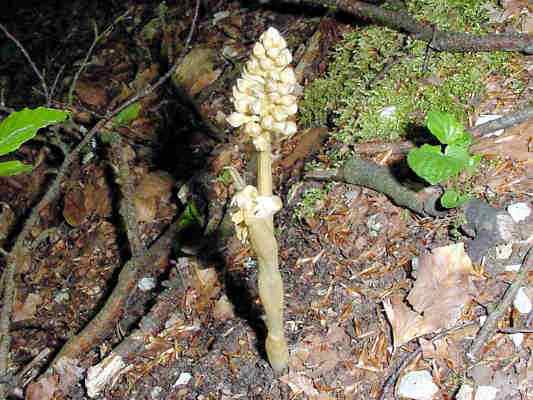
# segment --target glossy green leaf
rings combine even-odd
[[[462,139],[464,140],[464,129],[461,123],[454,118],[451,114],[438,111],[431,111],[427,113],[427,119],[426,124],[431,133],[443,144],[450,144]]]
[[[0,162],[0,176],[9,176],[18,174],[23,173],[31,172],[33,168],[31,165],[24,164],[19,161],[8,161],[6,162]]]
[[[139,102],[135,102],[117,114],[117,115],[113,120],[113,127],[125,126],[138,117],[141,109],[141,106]]]
[[[454,145],[447,145],[444,154],[447,156],[454,158],[463,163],[463,167],[461,168],[466,168],[468,164],[470,159],[470,155],[467,149],[466,148]]]
[[[456,140],[449,144],[467,149],[468,149],[471,144],[473,139],[471,134],[467,132],[462,132],[462,134],[457,137]]]
[[[18,149],[23,143],[33,138],[39,129],[49,125],[58,123],[66,120],[69,114],[65,111],[42,107],[31,109],[26,108],[20,111],[13,112],[0,123],[0,155],[4,155]]]
[[[454,190],[446,190],[442,197],[441,197],[440,201],[443,207],[448,208],[454,208],[459,206],[463,204],[471,198],[465,194],[461,194]]]
[[[407,160],[409,166],[416,174],[428,182],[433,185],[444,181],[453,176],[456,176],[465,166],[464,161],[442,154],[440,150],[440,146],[433,146],[425,144],[422,147],[413,149],[408,153]]]

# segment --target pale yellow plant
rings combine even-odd
[[[269,362],[275,371],[280,372],[288,365],[288,349],[283,327],[283,284],[279,269],[277,240],[274,235],[273,216],[282,206],[281,199],[272,193],[272,140],[276,141],[292,136],[297,129],[293,116],[297,113],[297,98],[294,94],[297,83],[294,69],[289,65],[293,59],[286,42],[278,31],[272,27],[263,33],[254,47],[250,60],[246,63],[242,77],[237,82],[233,89],[233,101],[236,111],[226,119],[234,127],[243,127],[244,131],[250,138],[258,153],[258,165],[257,188],[253,186],[246,186],[235,195],[232,202],[237,209],[232,215],[238,238],[243,241],[249,240],[258,261],[258,279],[259,293],[265,312],[265,322],[268,332],[265,345]]]

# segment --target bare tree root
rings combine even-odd
[[[429,43],[431,48],[438,51],[460,52],[477,51],[491,51],[495,50],[508,51],[518,51],[527,54],[533,54],[533,36],[528,34],[514,33],[491,33],[484,35],[475,35],[470,33],[441,31],[430,25],[419,22],[406,12],[386,10],[376,5],[361,1],[349,0],[282,0],[287,3],[323,6],[347,13],[363,20],[379,24],[403,32],[410,34],[413,38],[424,41]]]
[[[176,299],[179,299],[183,294],[183,287],[171,287],[159,294],[155,303],[148,314],[142,318],[139,324],[139,328],[133,331],[102,360],[88,370],[85,384],[89,397],[95,397],[105,389],[110,387],[118,378],[130,365],[138,355],[147,350],[151,342],[146,339],[159,334],[163,329],[167,320],[176,309]]]
[[[100,311],[84,328],[79,334],[71,338],[62,348],[52,362],[47,371],[49,375],[63,362],[70,360],[79,360],[79,357],[88,352],[110,334],[117,323],[124,314],[126,302],[138,283],[140,276],[139,272],[146,266],[158,265],[168,257],[176,234],[180,229],[180,222],[178,218],[167,230],[163,235],[158,238],[145,254],[131,259],[123,266],[118,278],[118,283]]]
[[[497,323],[504,315],[514,300],[519,289],[527,284],[528,274],[533,268],[533,248],[530,247],[525,256],[522,265],[513,282],[508,288],[495,309],[490,313],[485,322],[472,343],[466,355],[473,364],[479,360],[481,351],[486,342],[493,336],[497,329]]]
[[[115,163],[113,170],[115,174],[115,181],[120,189],[121,195],[119,208],[119,212],[123,220],[132,258],[138,257],[145,252],[145,246],[141,239],[136,211],[133,201],[135,193],[135,187],[133,178],[130,172],[129,161],[126,156],[124,149],[124,142],[122,138],[117,139],[110,144],[112,158],[111,163]]]
[[[351,158],[339,169],[323,171],[313,171],[305,175],[305,179],[324,180],[334,180],[366,187],[377,191],[386,195],[396,204],[407,208],[423,216],[439,216],[445,214],[437,209],[437,203],[442,193],[439,188],[432,187],[416,192],[407,188],[399,183],[388,167],[378,165],[372,162],[356,158]]]

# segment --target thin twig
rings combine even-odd
[[[77,70],[69,89],[68,96],[67,107],[71,107],[73,100],[73,93],[78,80],[81,74],[84,70],[88,63],[89,59],[93,52],[95,47],[101,39],[108,36],[111,32],[116,24],[121,21],[129,14],[129,10],[118,17],[100,34],[98,32],[98,28],[95,22],[93,27],[94,31],[94,38],[78,70]]]
[[[44,78],[43,74],[41,73],[24,47],[5,27],[4,25],[0,23],[0,28],[3,32],[19,49],[23,54],[33,70],[39,79],[43,90],[43,94],[45,98],[47,105],[50,101],[48,87]]]
[[[513,282],[508,288],[496,308],[491,312],[468,350],[467,355],[471,362],[475,363],[479,360],[481,351],[486,342],[491,338],[496,331],[498,322],[508,310],[514,300],[519,289],[527,283],[528,272],[533,269],[533,246],[527,252],[524,258],[522,265]]]
[[[4,376],[7,372],[8,360],[11,338],[9,334],[15,288],[14,278],[17,270],[17,265],[23,262],[27,255],[25,243],[30,237],[30,233],[39,220],[40,212],[53,201],[57,198],[60,192],[60,186],[74,161],[78,158],[81,151],[100,130],[115,116],[130,105],[145,97],[164,84],[176,69],[185,56],[191,41],[197,22],[199,11],[199,0],[198,0],[191,26],[186,42],[179,56],[171,69],[152,86],[148,85],[129,100],[111,111],[90,130],[76,147],[66,157],[54,180],[50,185],[44,196],[33,209],[24,224],[7,259],[7,265],[4,271],[5,277],[5,285],[3,293],[3,302],[0,314],[0,376]],[[4,399],[7,394],[5,384],[0,384],[0,399]]]
[[[510,51],[518,51],[528,54],[533,54],[533,35],[521,33],[490,33],[483,35],[478,35],[462,32],[455,32],[439,30],[432,25],[420,22],[404,10],[393,11],[383,8],[377,5],[355,0],[282,0],[286,3],[301,4],[312,6],[323,6],[350,14],[360,19],[385,26],[408,34],[416,39],[431,43],[431,49],[438,51],[462,52],[473,51],[489,51],[493,50]]]
[[[67,107],[71,106],[73,101],[73,94],[78,80],[81,74],[85,68],[92,53],[94,49],[100,38],[98,34],[98,31],[96,23],[94,25],[94,38],[80,66],[76,72],[74,76],[73,80],[69,88],[67,100]]]
[[[524,333],[533,333],[533,328],[528,328],[524,327],[522,328],[518,328],[512,327],[514,328],[506,328],[498,329],[498,332],[507,334]]]
[[[14,379],[14,385],[23,388],[38,374],[39,368],[41,363],[48,358],[48,357],[52,352],[52,348],[46,347],[38,353],[29,364],[28,364],[19,372],[17,374]],[[27,373],[31,371],[30,375]]]

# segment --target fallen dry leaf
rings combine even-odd
[[[173,80],[176,84],[183,87],[190,96],[194,96],[207,86],[213,82],[219,77],[221,70],[215,70],[214,64],[216,59],[216,50],[204,47],[197,47],[190,51],[186,56],[176,71]]]
[[[37,307],[41,304],[42,300],[39,295],[34,293],[30,293],[22,304],[20,303],[15,304],[12,319],[14,322],[19,321],[30,319],[34,317],[37,310]]]
[[[168,202],[172,193],[172,190],[174,183],[173,179],[167,174],[160,172],[155,172],[144,175],[137,186],[133,201],[135,206],[138,222],[152,222],[156,217],[159,203]]]
[[[478,140],[471,148],[472,153],[487,155],[496,155],[505,158],[509,157],[514,160],[521,161],[529,161],[533,160],[533,150],[532,146],[533,138],[533,124],[526,122],[519,125],[506,129],[502,135],[496,136],[491,136]]]
[[[64,199],[63,216],[68,224],[73,227],[76,227],[82,224],[85,219],[88,215],[87,210],[85,206],[85,200],[83,192],[80,187],[76,186],[67,192]]]
[[[453,245],[437,248],[430,253],[420,257],[418,265],[418,275],[412,290],[406,298],[413,309],[396,297],[384,301],[385,310],[393,329],[394,345],[396,347],[401,345],[416,337],[441,329],[451,327],[456,324],[465,306],[473,297],[476,291],[472,281],[473,267],[470,259],[465,252],[463,242]]]
[[[105,88],[98,86],[93,83],[85,82],[81,80],[77,82],[75,91],[81,101],[86,105],[94,107],[98,109],[104,109],[108,103],[109,99]]]
[[[415,337],[424,335],[434,331],[438,327],[427,325],[421,315],[413,311],[403,301],[401,297],[397,296],[393,296],[383,301],[383,305],[387,316],[392,327],[394,347],[396,348],[408,342]]]
[[[289,386],[292,391],[295,395],[302,394],[315,397],[319,395],[318,390],[313,386],[313,381],[304,375],[296,373],[297,374],[289,373],[289,374],[281,377],[280,380]]]
[[[25,400],[50,400],[54,398],[54,392],[58,389],[59,379],[58,375],[50,375],[39,379],[39,382],[33,382],[29,384],[26,390]]]

